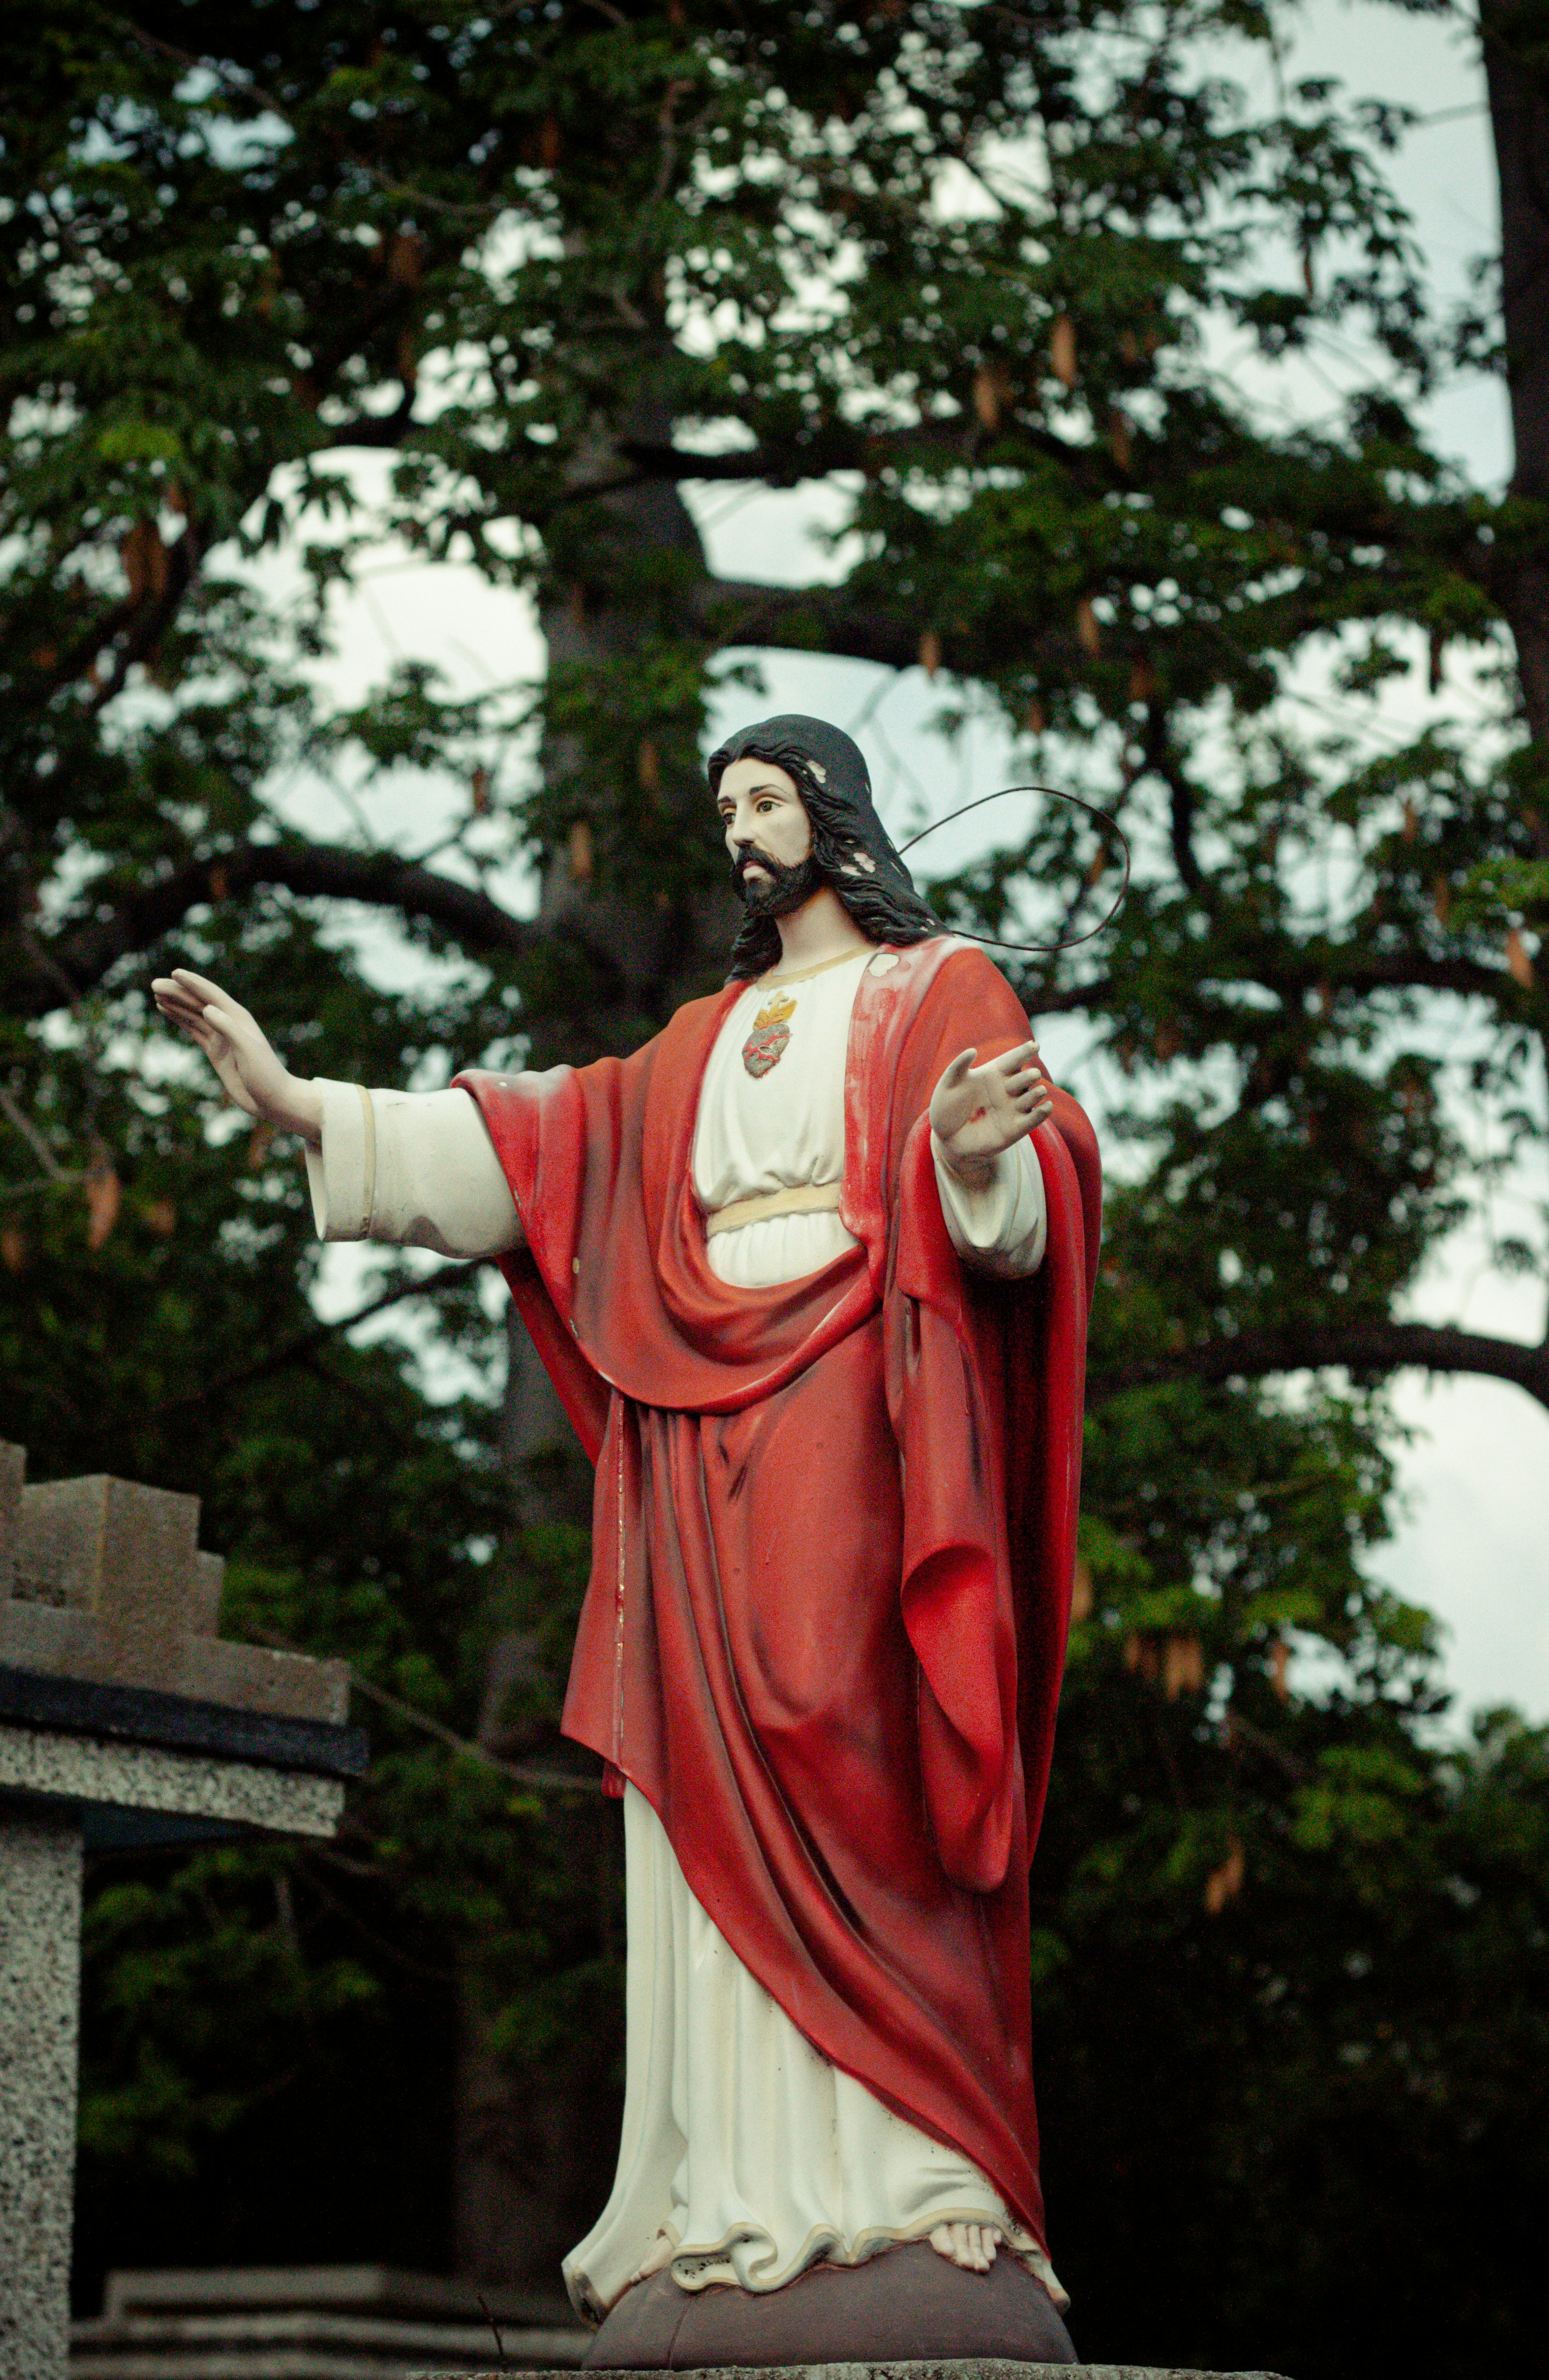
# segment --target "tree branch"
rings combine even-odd
[[[1303,965],[1244,970],[1244,979],[1256,980],[1277,991],[1304,990],[1323,985],[1365,994],[1384,989],[1445,990],[1508,1004],[1520,1003],[1524,1014],[1533,996],[1519,990],[1504,967],[1493,967],[1465,957],[1438,957],[1421,951],[1310,957]]]
[[[24,1014],[40,1015],[59,1006],[61,986],[67,983],[77,996],[94,988],[122,960],[154,945],[198,906],[240,897],[264,885],[282,888],[299,897],[347,899],[398,908],[443,928],[469,950],[520,956],[549,931],[513,916],[481,891],[391,855],[374,855],[335,846],[290,843],[248,844],[209,860],[190,863],[147,885],[126,890],[109,915],[63,931],[45,944],[47,962],[18,988],[16,1001]],[[109,889],[99,883],[91,889],[98,904]]]
[[[100,654],[128,633],[128,642],[116,653],[110,675],[98,686],[89,708],[92,717],[120,690],[129,662],[144,657],[172,624],[202,558],[202,544],[190,523],[182,536],[165,550],[167,579],[161,595],[128,594],[91,619],[65,648],[44,665],[35,662],[36,683],[44,695],[79,679]]]
[[[77,1173],[71,1173],[60,1165],[45,1137],[6,1088],[0,1085],[0,1111],[26,1141],[42,1166],[48,1184],[55,1185],[82,1178]],[[30,1188],[37,1185],[27,1184],[18,1186]]]
[[[1205,894],[1205,880],[1193,848],[1192,837],[1196,806],[1196,793],[1171,749],[1168,714],[1162,703],[1154,700],[1148,705],[1142,746],[1146,769],[1158,777],[1167,789],[1170,806],[1170,840],[1176,868],[1187,891],[1198,899]]]
[[[1532,1346],[1450,1328],[1410,1323],[1292,1324],[1282,1330],[1251,1330],[1092,1373],[1093,1397],[1174,1378],[1193,1378],[1212,1382],[1291,1371],[1339,1366],[1360,1373],[1388,1373],[1406,1366],[1493,1378],[1516,1385],[1549,1409],[1549,1342]]]
[[[776,586],[747,581],[707,579],[696,594],[696,606],[706,627],[726,643],[764,645],[779,649],[823,651],[903,670],[918,662],[921,623],[875,604],[860,603],[844,588]]]
[[[827,423],[808,437],[774,445],[766,443],[718,455],[698,454],[666,443],[635,439],[616,440],[614,449],[644,478],[658,480],[753,480],[787,488],[839,471],[875,473],[883,464],[900,465],[916,455],[937,457],[945,450],[970,456],[977,440],[971,426],[957,420],[921,423],[885,431],[861,430],[841,422]],[[1105,456],[1101,450],[1075,446],[1047,431],[1023,431],[1027,443],[1087,480],[1094,464],[1099,478],[1106,481]]]
[[[481,890],[439,874],[420,862],[329,845],[287,843],[254,844],[186,865],[146,885],[125,887],[108,914],[25,943],[33,965],[6,995],[22,1016],[41,1016],[94,990],[120,961],[154,947],[197,906],[241,897],[267,885],[299,896],[352,900],[400,911],[442,929],[470,953],[517,957],[567,931],[514,917]],[[1239,978],[1292,997],[1321,984],[1362,994],[1383,989],[1446,990],[1526,1010],[1542,996],[1518,990],[1503,968],[1426,953],[1314,951],[1299,959],[1244,966]],[[785,643],[815,610],[837,624],[845,606],[841,592],[709,582],[708,596],[739,609],[723,623],[729,641]],[[897,625],[851,607],[848,626],[824,629],[824,649],[900,665]],[[1041,1014],[1081,1012],[1110,1005],[1116,986],[1104,977],[1033,994]],[[609,972],[611,960],[575,920],[568,931],[592,965]],[[99,881],[91,892],[99,909],[115,887]]]
[[[1524,1014],[1543,995],[1519,989],[1506,971],[1470,959],[1436,957],[1422,952],[1382,953],[1331,952],[1289,963],[1245,964],[1231,982],[1252,982],[1286,999],[1320,987],[1366,995],[1384,990],[1428,990],[1489,999],[1511,1013]],[[1110,1008],[1122,994],[1115,978],[1105,976],[1062,986],[1031,987],[1031,995],[1040,1014],[1074,1013]],[[1241,1030],[1241,1010],[1216,1006],[1224,1035],[1234,1038]],[[1227,978],[1202,978],[1193,989],[1200,1012],[1209,1016],[1211,988]]]
[[[213,77],[238,105],[252,115],[266,108],[293,130],[296,108],[255,79],[223,64],[213,51],[199,55],[186,52],[141,28],[131,18],[121,17],[112,20],[122,33],[152,54],[158,54],[185,70]],[[346,150],[338,152],[353,168],[373,180],[384,190],[409,200],[415,206],[454,220],[490,225],[503,209],[495,200],[473,207],[447,201],[416,187],[401,183],[357,151]],[[513,12],[508,6],[486,13],[492,23]]]
[[[209,1406],[234,1390],[250,1385],[307,1357],[313,1350],[393,1306],[421,1297],[433,1298],[465,1281],[472,1266],[450,1263],[441,1271],[419,1280],[400,1281],[343,1316],[327,1322],[321,1321],[286,1340],[258,1358],[214,1379],[145,1409],[143,1419],[153,1419],[193,1406]]]

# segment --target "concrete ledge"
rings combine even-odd
[[[492,2344],[488,2325],[451,2326],[310,2313],[275,2313],[74,2322],[71,2327],[69,2380],[415,2380],[431,2358],[449,2380],[472,2380],[478,2364],[488,2362]],[[571,2380],[586,2344],[559,2328],[535,2334],[501,2325],[506,2371],[561,2368]],[[555,2368],[546,2359],[574,2348],[569,2364]]]
[[[80,1809],[102,1804],[119,1810],[161,1813],[272,1831],[322,1838],[333,1835],[342,1814],[345,1786],[336,1778],[295,1772],[125,1742],[111,1742],[6,1724],[0,1727],[0,1792]]]
[[[503,2327],[549,2335],[563,2332],[567,2344],[560,2363],[578,2361],[594,2335],[572,2313],[558,2284],[547,2293],[381,2265],[161,2267],[110,2270],[105,2278],[102,2321],[117,2322],[131,2318],[286,2312],[337,2313],[423,2323],[457,2321],[488,2323],[492,2315]]]
[[[96,1614],[16,1598],[0,1601],[0,1666],[100,1684],[154,1691],[256,1715],[341,1726],[348,1714],[348,1682],[345,1663],[189,1633],[171,1636],[160,1648],[156,1662],[128,1657]]]
[[[198,1498],[104,1475],[26,1485],[23,1451],[0,1446],[0,1667],[121,1689],[140,1689],[275,1719],[342,1728],[348,1718],[348,1673],[344,1661],[222,1639],[219,1632],[225,1566],[224,1558],[198,1547]],[[254,1742],[218,1747],[280,1765],[328,1767],[312,1756],[287,1763]],[[63,1728],[68,1719],[31,1710],[23,1716]],[[93,1723],[92,1733],[141,1730]]]
[[[0,1663],[0,1727],[18,1724],[97,1739],[125,1738],[136,1743],[246,1761],[254,1765],[345,1778],[362,1774],[369,1756],[364,1731],[320,1720],[262,1713],[150,1688],[89,1681],[78,1677],[37,1671]]]
[[[592,2338],[559,2298],[380,2266],[125,2270],[108,2275],[102,2316],[71,2325],[69,2380],[405,2380],[430,2368],[462,2379],[487,2367],[496,2348],[491,2322],[498,2327],[503,2371],[576,2371]]]
[[[1214,2374],[1189,2367],[1154,2367],[1026,2363],[1003,2360],[967,2360],[957,2362],[896,2360],[888,2362],[758,2367],[705,2367],[698,2371],[697,2380],[1284,2380],[1286,2376],[1267,2371]],[[411,2374],[411,2380],[501,2380],[494,2367],[482,2372],[452,2374],[429,2369]],[[597,2370],[588,2380],[641,2380],[641,2374]],[[567,2380],[559,2370],[529,2373],[528,2380]]]

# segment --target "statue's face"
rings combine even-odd
[[[750,757],[732,761],[724,772],[716,796],[727,849],[742,890],[754,891],[770,886],[775,871],[760,865],[759,854],[775,861],[777,868],[797,868],[811,855],[812,837],[810,820],[794,780],[784,769]]]
[[[730,763],[724,774],[716,795],[737,892],[751,916],[772,920],[795,914],[823,889],[824,879],[813,856],[811,820],[792,776],[779,766],[750,758]]]

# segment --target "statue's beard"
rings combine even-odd
[[[793,866],[783,864],[763,851],[744,854],[733,866],[734,885],[751,918],[773,920],[790,915],[803,905],[827,880],[812,855]],[[750,858],[767,872],[763,880],[748,880],[743,872]]]

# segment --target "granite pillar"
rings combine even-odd
[[[244,1833],[326,1838],[338,1827],[347,1780],[365,1767],[365,1740],[347,1724],[348,1680],[344,1664],[224,1639],[218,1633],[224,1562],[198,1547],[198,1499],[105,1476],[27,1485],[21,1450],[0,1446],[0,2380],[67,2380],[83,1849],[171,1846]]]
[[[79,1818],[71,1811],[34,1810],[0,1801],[0,2380],[66,2380],[77,2089],[82,1839]]]

